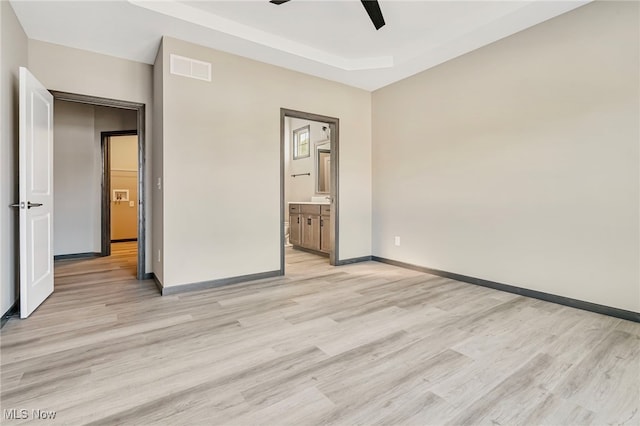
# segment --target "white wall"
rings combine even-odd
[[[110,138],[110,166],[112,170],[137,172],[138,166],[138,137],[135,135],[127,135],[125,136],[115,136]],[[136,113],[132,119],[136,119]]]
[[[101,131],[135,130],[137,123],[136,111],[104,107],[63,101],[55,101],[54,108],[54,254],[59,255],[98,252],[101,250],[101,182],[102,178]]]
[[[153,136],[151,124],[152,108],[152,65],[145,64],[35,40],[28,40],[28,65],[32,72],[49,90],[53,90],[141,103],[145,103],[146,113],[146,150],[147,166],[145,178],[147,183],[145,193],[147,203],[152,204],[151,177],[151,161],[147,161],[152,157]],[[153,267],[151,253],[152,241],[152,209],[146,209],[146,223],[147,235],[146,248],[147,254],[145,272],[151,272]]]
[[[340,257],[347,258],[369,255],[371,251],[371,96],[368,92],[174,39],[164,37],[163,128],[164,184],[164,287],[277,270],[280,265],[280,107],[340,118]],[[171,75],[167,65],[171,53],[212,63],[213,82],[207,82]]]
[[[17,286],[18,282],[17,251],[17,212],[8,205],[18,201],[18,177],[17,173],[18,139],[18,103],[19,99],[18,68],[27,65],[28,57],[28,43],[27,38],[15,15],[9,1],[0,1],[0,315],[4,315],[11,307],[17,299],[18,295]]]
[[[299,201],[311,201],[311,197],[318,195],[316,191],[316,168],[317,160],[315,156],[316,143],[323,141],[327,141],[326,134],[322,129],[323,125],[328,128],[328,124],[315,121],[286,117],[285,124],[285,203]],[[308,125],[310,126],[310,157],[294,160],[292,159],[292,149],[293,131]],[[305,176],[291,177],[292,174],[300,174],[303,173],[310,173],[310,176]]]
[[[624,309],[640,312],[640,172],[639,5],[635,2],[595,2],[415,76],[376,91],[373,95],[373,255]],[[394,236],[401,236],[401,247],[393,246]]]
[[[164,94],[163,85],[163,67],[164,51],[162,41],[155,60],[153,71],[153,120],[154,148],[152,151],[152,182],[150,182],[153,194],[151,202],[153,212],[152,221],[152,252],[147,256],[153,263],[153,273],[160,283],[164,281],[164,273],[163,258],[164,223],[163,178],[164,171],[163,158],[163,117],[164,111],[163,106]]]
[[[100,252],[100,183],[98,179],[101,172],[100,167],[99,147],[95,147],[94,134],[94,111],[92,106],[77,103],[54,101],[54,254],[59,255],[95,252]]]

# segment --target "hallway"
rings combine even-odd
[[[113,243],[111,247],[111,256],[84,259],[56,261],[54,265],[55,273],[55,291],[32,315],[28,321],[32,323],[51,316],[69,315],[75,318],[82,318],[86,315],[97,314],[97,310],[107,306],[123,303],[148,295],[158,295],[157,287],[150,281],[136,281],[137,242],[131,242]]]
[[[109,273],[108,276],[112,279],[121,278],[130,278],[136,276],[137,247],[137,241],[121,242],[111,244],[111,256],[86,259],[55,261],[55,283],[57,291],[59,285],[64,285],[68,283],[80,282],[87,283],[80,278],[84,277],[92,281],[91,277],[98,278],[92,274]],[[78,279],[72,279],[69,277],[75,277]]]

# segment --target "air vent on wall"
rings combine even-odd
[[[170,57],[170,70],[171,74],[207,81],[211,82],[211,63],[201,61],[177,55],[171,54]]]

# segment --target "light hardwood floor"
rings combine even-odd
[[[324,424],[401,425],[449,424],[534,425],[640,424],[639,404],[640,368],[640,324],[621,320],[378,263],[369,262],[333,268],[322,258],[287,248],[287,276],[215,289],[160,297],[152,281],[134,281],[135,250],[114,251],[113,257],[56,264],[56,292],[27,320],[11,319],[1,331],[1,400],[3,409],[29,409],[29,421],[34,422],[31,409],[56,410],[55,424],[152,424],[307,425]],[[4,424],[20,423],[3,419]]]

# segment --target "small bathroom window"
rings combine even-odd
[[[293,131],[293,160],[310,157],[310,126],[308,125],[301,128],[297,129]]]

